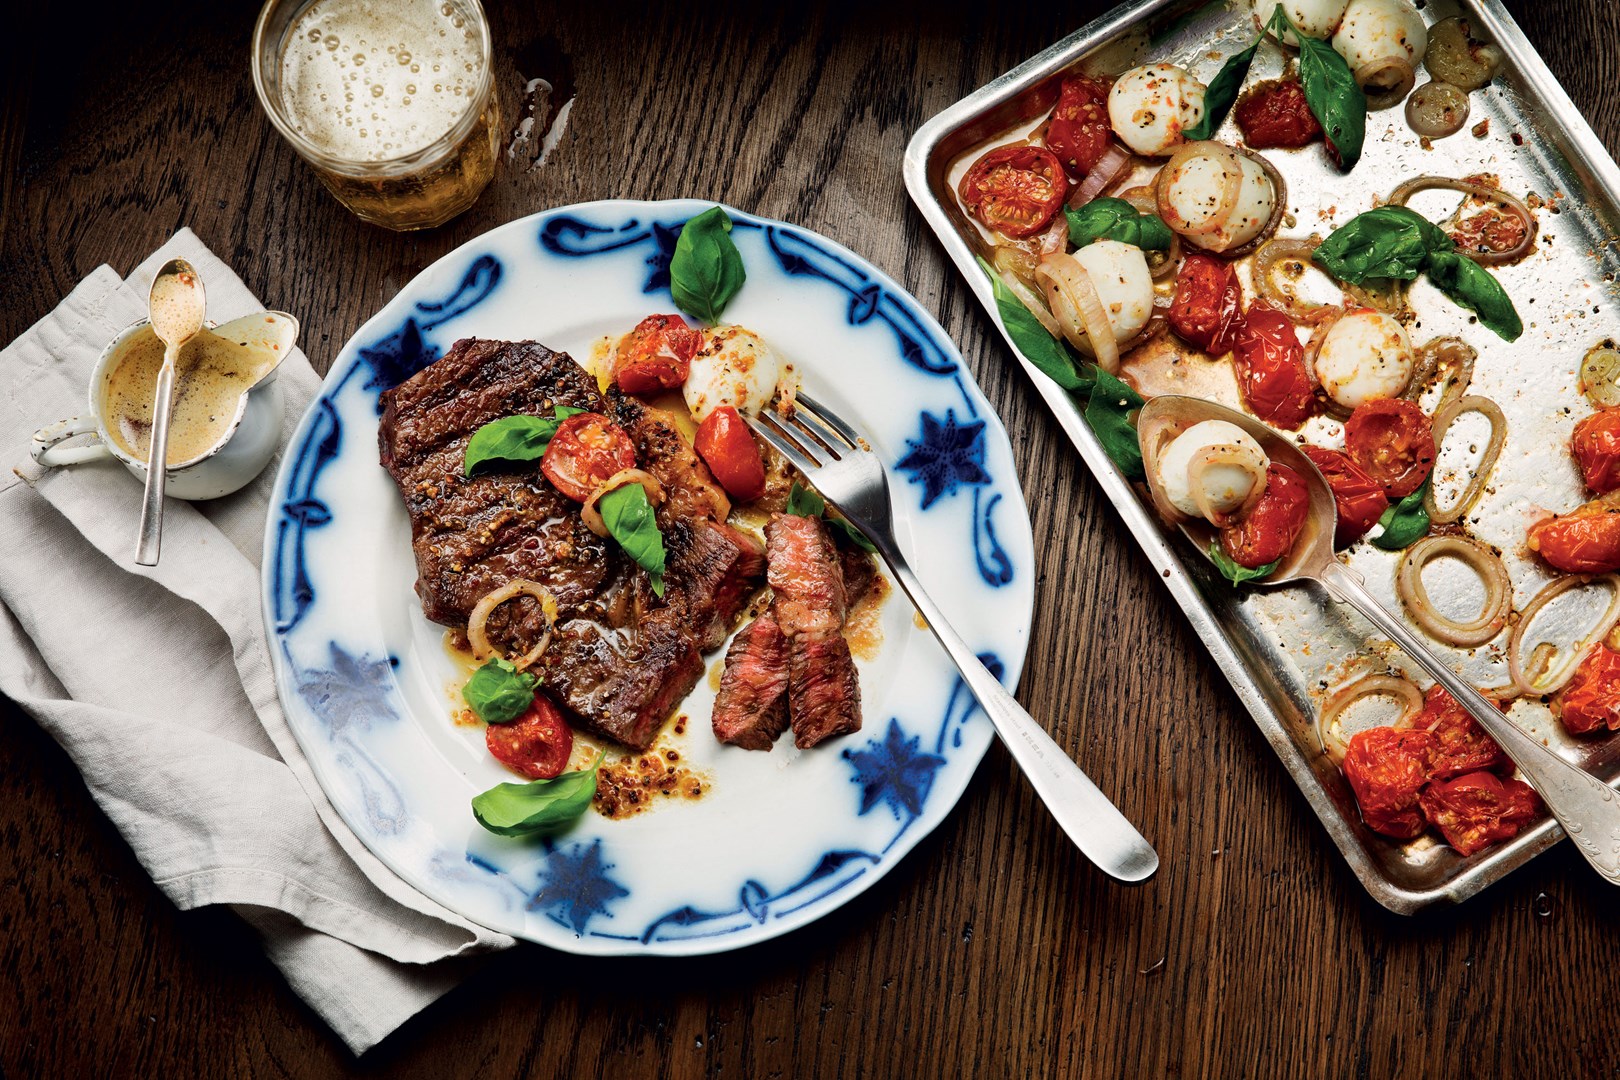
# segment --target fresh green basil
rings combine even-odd
[[[1093,383],[1084,416],[1110,457],[1129,480],[1141,480],[1145,477],[1139,437],[1132,418],[1133,414],[1145,404],[1145,400],[1127,384],[1093,364]]]
[[[645,491],[639,483],[627,483],[603,495],[597,505],[608,532],[628,555],[650,575],[654,593],[661,598],[664,594],[665,547],[652,508]]]
[[[1208,554],[1211,561],[1224,578],[1235,586],[1269,576],[1280,565],[1280,558],[1256,568],[1249,568],[1237,563],[1226,554],[1218,540],[1211,542]]]
[[[1075,359],[1066,345],[1048,332],[1023,303],[1006,285],[994,269],[981,258],[979,263],[991,280],[999,315],[1009,337],[1019,352],[1042,372],[1065,389],[1074,390],[1079,388],[1081,382]]]
[[[502,783],[474,797],[471,802],[474,817],[483,828],[498,835],[523,838],[555,831],[579,818],[591,804],[597,785],[597,775],[605,754],[600,754],[590,768],[566,772],[552,779],[521,783]]]
[[[716,206],[687,220],[680,232],[670,265],[671,291],[676,304],[684,311],[711,325],[719,324],[722,311],[744,284],[746,275],[741,256],[729,234],[732,228],[732,221],[721,207]]]
[[[810,517],[822,517],[830,528],[838,532],[859,549],[869,553],[876,553],[876,548],[868,538],[846,519],[827,514],[825,500],[816,492],[794,481],[783,513],[791,515]]]
[[[1402,550],[1428,533],[1431,519],[1424,508],[1424,498],[1430,486],[1430,480],[1426,480],[1419,488],[1387,509],[1378,521],[1383,531],[1370,540],[1375,546],[1390,551]]]
[[[1204,96],[1204,114],[1198,123],[1184,131],[1184,137],[1190,141],[1208,140],[1220,126],[1238,96],[1241,87],[1246,78],[1260,42],[1258,38],[1250,47],[1228,58],[1213,80],[1209,83]]]
[[[1277,4],[1269,25],[1281,40],[1286,31],[1292,31],[1298,40],[1300,73],[1307,105],[1324,130],[1330,148],[1343,171],[1350,171],[1359,160],[1364,142],[1367,107],[1366,99],[1347,63],[1327,42],[1309,37],[1297,30],[1281,4]]]
[[[551,418],[526,415],[508,416],[482,425],[469,440],[464,457],[464,475],[470,476],[477,467],[487,462],[531,462],[542,457],[563,420],[587,410],[556,405]]]
[[[463,687],[461,696],[471,709],[485,722],[499,724],[515,720],[533,705],[535,689],[539,681],[535,676],[517,670],[513,663],[496,656],[476,670]]]
[[[1065,209],[1070,240],[1078,250],[1099,239],[1109,239],[1133,245],[1143,250],[1163,251],[1171,246],[1174,237],[1168,226],[1154,214],[1140,212],[1130,203],[1118,198],[1107,197],[1094,200],[1077,209]]]
[[[1376,208],[1358,215],[1336,230],[1316,248],[1311,258],[1328,273],[1342,281],[1360,285],[1371,279],[1412,280],[1423,272],[1433,252],[1451,250],[1453,242],[1438,226],[1406,207],[1390,205]]]
[[[1496,278],[1473,260],[1452,250],[1432,253],[1426,268],[1429,280],[1455,303],[1476,313],[1481,323],[1506,341],[1514,341],[1523,333],[1523,324],[1509,296]]]

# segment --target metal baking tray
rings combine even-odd
[[[1508,440],[1487,493],[1468,518],[1473,536],[1500,549],[1513,581],[1517,611],[1550,577],[1523,549],[1525,525],[1537,506],[1565,512],[1586,498],[1566,448],[1571,427],[1589,410],[1579,395],[1576,374],[1583,353],[1605,337],[1620,338],[1620,299],[1615,290],[1620,171],[1498,0],[1432,0],[1422,8],[1428,22],[1464,13],[1506,56],[1495,83],[1471,95],[1472,114],[1462,132],[1424,147],[1406,125],[1401,107],[1369,114],[1365,155],[1348,177],[1329,166],[1320,147],[1266,154],[1287,180],[1289,211],[1281,236],[1325,235],[1409,176],[1495,174],[1507,191],[1544,198],[1536,251],[1523,262],[1496,271],[1524,317],[1526,331],[1516,344],[1502,343],[1420,282],[1410,296],[1419,317],[1413,343],[1454,333],[1480,350],[1472,390],[1495,398],[1509,418]],[[1565,834],[1548,816],[1510,842],[1466,858],[1431,837],[1400,845],[1363,826],[1351,792],[1314,730],[1317,709],[1329,690],[1366,664],[1418,675],[1418,670],[1350,609],[1336,605],[1316,586],[1234,591],[1179,539],[1170,536],[1105,454],[1073,400],[1014,351],[1030,378],[1362,883],[1380,904],[1398,913],[1463,900],[1557,842]],[[1021,135],[1051,109],[1062,76],[1075,71],[1116,74],[1148,59],[1181,63],[1207,83],[1226,57],[1254,40],[1247,4],[1240,1],[1136,0],[1112,11],[948,108],[923,126],[908,146],[903,170],[910,195],[993,319],[996,310],[990,283],[974,261],[986,243],[978,225],[961,210],[953,189],[962,170],[986,145]],[[1572,740],[1540,702],[1521,701],[1512,717],[1559,753],[1612,784],[1620,779],[1620,738]],[[1437,648],[1481,686],[1505,683],[1504,633],[1496,642],[1470,652]],[[1347,558],[1395,611],[1394,570],[1398,556],[1362,543]],[[1224,394],[1217,362],[1198,361],[1204,368],[1148,392],[1206,392],[1233,403],[1235,381]],[[1471,435],[1452,435],[1436,466],[1441,491],[1467,468]],[[1424,578],[1432,596],[1451,596],[1466,611],[1468,580],[1444,575]],[[1249,79],[1273,78],[1283,68],[1279,52],[1262,48]],[[1448,212],[1449,204],[1412,203],[1433,218]],[[1484,138],[1470,131],[1483,118],[1490,122]],[[1231,118],[1217,137],[1234,140]]]

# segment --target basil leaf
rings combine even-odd
[[[589,768],[566,772],[553,779],[521,783],[502,783],[474,797],[471,802],[474,817],[483,828],[498,835],[523,838],[557,830],[577,819],[590,806],[596,790],[598,771],[606,754],[602,754]]]
[[[740,254],[729,235],[733,223],[721,207],[715,206],[687,221],[680,232],[670,264],[671,291],[676,304],[684,311],[711,325],[719,324],[721,312],[744,284],[746,275]]]
[[[1430,520],[1424,506],[1424,497],[1430,486],[1430,480],[1426,480],[1418,489],[1387,509],[1379,520],[1382,532],[1371,539],[1371,543],[1380,548],[1393,551],[1404,549],[1429,532]]]
[[[1131,204],[1121,199],[1107,197],[1094,200],[1077,209],[1065,209],[1071,241],[1078,249],[1100,239],[1110,239],[1136,246],[1144,250],[1167,250],[1174,238],[1168,226],[1157,215],[1140,212]]]
[[[1366,99],[1347,63],[1327,42],[1304,35],[1292,23],[1282,5],[1278,4],[1269,23],[1282,39],[1284,30],[1292,30],[1298,40],[1300,73],[1307,105],[1324,130],[1331,151],[1344,171],[1350,171],[1360,158],[1365,137]]]
[[[1209,83],[1204,95],[1204,115],[1197,124],[1183,132],[1185,138],[1190,141],[1208,140],[1221,125],[1237,97],[1249,70],[1260,42],[1258,38],[1250,47],[1228,58],[1213,80]]]
[[[1432,254],[1426,267],[1426,272],[1431,282],[1457,304],[1475,312],[1481,323],[1505,340],[1514,341],[1523,333],[1523,324],[1510,298],[1496,278],[1473,260],[1454,251],[1440,251]]]
[[[557,405],[552,418],[526,415],[508,416],[482,425],[469,440],[464,457],[464,475],[470,476],[477,467],[487,462],[527,462],[537,460],[543,456],[561,421],[587,410]]]
[[[828,526],[842,535],[859,549],[873,554],[877,550],[870,540],[846,519],[828,515],[825,501],[818,493],[794,481],[783,513],[791,515],[810,517],[822,517]]]
[[[1067,346],[1049,333],[1015,294],[1010,290],[991,266],[981,258],[978,262],[991,279],[999,316],[1008,336],[1018,351],[1038,369],[1066,389],[1075,390],[1081,385],[1076,363]]]
[[[1424,270],[1434,252],[1449,250],[1454,246],[1444,231],[1420,215],[1403,206],[1381,206],[1358,215],[1332,233],[1313,253],[1312,260],[1337,279],[1354,284],[1364,284],[1370,279],[1390,279],[1411,280]]]
[[[463,699],[484,722],[499,724],[515,720],[533,705],[535,689],[539,681],[535,676],[517,670],[513,663],[496,656],[476,670],[461,690]]]
[[[1208,552],[1209,558],[1221,574],[1234,586],[1269,576],[1281,562],[1280,558],[1256,568],[1249,568],[1237,563],[1226,554],[1218,541],[1212,541]]]
[[[1146,401],[1130,387],[1116,377],[1094,366],[1093,384],[1084,414],[1087,421],[1113,461],[1130,480],[1145,479],[1139,436],[1130,416]]]
[[[825,520],[828,526],[842,535],[857,548],[868,553],[876,553],[876,548],[872,543],[863,533],[847,520],[841,517],[826,516]]]
[[[654,593],[661,598],[664,594],[665,547],[646,493],[639,483],[628,483],[601,496],[597,505],[608,532],[634,561],[650,574]]]

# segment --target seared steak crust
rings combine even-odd
[[[720,688],[713,707],[712,726],[717,740],[753,750],[769,750],[788,725],[787,699],[789,666],[789,646],[773,615],[767,612],[742,629],[734,639],[727,652]]]

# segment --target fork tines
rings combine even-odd
[[[797,396],[791,418],[778,412],[762,412],[758,418],[750,418],[749,423],[758,434],[802,472],[808,473],[852,454],[867,452],[859,436],[849,425],[829,409],[802,393]]]

